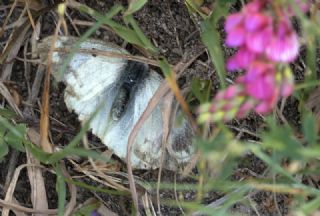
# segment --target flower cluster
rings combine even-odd
[[[292,93],[294,85],[293,76],[287,64],[295,60],[299,52],[299,41],[297,33],[294,30],[290,21],[290,17],[293,13],[291,8],[285,5],[275,5],[269,0],[254,0],[249,3],[239,12],[228,16],[225,23],[225,29],[227,34],[226,41],[226,45],[233,48],[238,48],[236,54],[228,59],[227,68],[229,71],[240,70],[244,70],[244,74],[237,79],[235,84],[218,93],[214,99],[214,103],[209,106],[205,106],[201,108],[203,114],[199,119],[203,119],[209,116],[211,120],[215,121],[222,120],[229,120],[235,117],[244,117],[251,109],[261,114],[267,113],[271,111],[278,101],[279,97],[287,97]],[[309,4],[296,0],[297,5],[304,11],[308,9]]]

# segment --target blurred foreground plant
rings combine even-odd
[[[285,2],[264,0],[254,0],[249,3],[239,12],[228,16],[225,25],[225,29],[227,34],[226,45],[230,47],[238,48],[237,52],[234,56],[230,57],[226,65],[228,70],[244,70],[245,73],[236,80],[235,84],[219,92],[213,100],[212,104],[201,105],[200,112],[199,122],[214,121],[216,122],[221,120],[228,121],[236,117],[245,117],[252,110],[258,113],[263,114],[270,112],[274,107],[280,97],[286,97],[292,94],[294,87],[294,81],[293,76],[288,64],[292,62],[297,58],[299,51],[299,43],[298,36],[291,23],[290,19],[294,14],[290,5]],[[310,2],[305,2],[297,1],[298,5],[302,11],[307,11],[310,6]]]

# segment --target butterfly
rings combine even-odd
[[[90,123],[90,128],[95,135],[100,138],[105,145],[112,150],[115,155],[124,160],[126,158],[128,138],[134,127],[163,80],[163,77],[143,63],[124,59],[119,57],[111,57],[104,55],[93,54],[96,52],[109,52],[121,54],[128,54],[127,51],[113,44],[93,39],[88,39],[80,44],[80,49],[71,58],[63,75],[62,80],[66,86],[64,96],[65,103],[69,110],[73,111],[77,114],[80,121],[87,121],[93,116]],[[184,117],[179,125],[172,126],[168,136],[168,146],[170,146],[171,151],[162,147],[163,121],[162,111],[164,104],[160,102],[150,115],[144,122],[137,135],[134,143],[131,158],[132,167],[136,169],[154,169],[160,167],[161,159],[161,154],[167,150],[163,166],[167,169],[175,170],[182,164],[188,161],[194,152],[192,144],[192,130],[187,120]],[[55,43],[55,47],[63,49],[67,52],[54,51],[52,54],[52,70],[53,76],[58,77],[59,68],[67,58],[69,52],[78,40],[78,38],[69,36],[59,36]],[[39,43],[38,48],[41,58],[45,61],[48,57],[48,53],[54,38],[50,35]]]

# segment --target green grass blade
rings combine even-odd
[[[210,56],[211,59],[214,65],[218,75],[222,89],[226,87],[225,79],[226,75],[224,56],[221,45],[220,44],[221,38],[216,28],[216,23],[213,22],[213,24],[210,20],[206,20],[203,22],[201,38],[204,44],[207,48],[209,52]]]
[[[127,16],[132,14],[141,9],[147,2],[147,0],[130,0],[129,2],[129,6],[127,10],[125,11],[124,16]]]
[[[58,196],[58,216],[63,216],[64,214],[65,205],[66,201],[66,184],[64,180],[64,179],[60,165],[56,165],[58,166],[55,166],[55,169],[57,177],[56,188]]]

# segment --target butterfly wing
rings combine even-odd
[[[163,80],[161,76],[152,70],[135,84],[135,88],[131,89],[129,101],[124,112],[119,120],[112,119],[111,115],[113,103],[117,98],[124,76],[126,80],[131,77],[124,75],[131,69],[127,69],[128,62],[124,59],[108,57],[99,55],[92,55],[92,51],[109,51],[119,53],[126,53],[126,51],[113,45],[96,40],[87,40],[80,44],[80,50],[73,55],[63,76],[63,80],[66,85],[65,96],[65,101],[68,108],[76,112],[79,116],[79,120],[85,121],[94,116],[90,124],[93,134],[97,135],[114,153],[122,159],[126,159],[127,144],[129,136],[153,96]],[[161,102],[153,111],[151,115],[145,121],[138,133],[134,145],[133,143],[132,167],[139,169],[159,168],[160,164],[163,123],[161,108]],[[192,140],[187,137],[188,124],[185,119],[183,126],[174,129],[169,135],[168,142],[169,146],[176,147],[180,143],[186,142]],[[167,155],[169,169],[176,169],[175,160],[182,162],[192,154],[190,152],[179,150]],[[59,78],[58,75],[59,68],[67,57],[67,53],[53,52],[52,61],[53,75]],[[56,47],[70,50],[77,40],[77,38],[71,37],[59,37],[56,43]],[[39,45],[39,51],[44,55],[41,57],[45,59],[51,45],[52,37],[48,37]]]
[[[65,96],[65,101],[68,108],[75,111],[79,116],[79,120],[86,120],[93,114],[100,105],[109,89],[114,89],[117,82],[121,76],[121,69],[126,65],[126,60],[119,58],[115,58],[92,54],[92,51],[103,51],[119,53],[127,53],[126,51],[111,44],[107,44],[97,40],[90,39],[85,41],[80,44],[79,51],[74,54],[70,60],[67,69],[63,75],[63,81],[66,85]],[[78,39],[74,37],[70,37],[60,36],[56,41],[55,47],[63,49],[66,52],[53,52],[52,59],[52,75],[59,79],[59,70],[61,66],[68,57],[68,51],[70,51],[76,43]],[[39,44],[38,49],[42,59],[46,60],[53,40],[52,36],[46,38]]]
[[[102,140],[106,144],[112,149],[113,149],[116,154],[124,159],[126,154],[128,138],[135,125],[146,108],[150,100],[161,83],[162,79],[160,75],[151,70],[150,74],[137,84],[138,85],[127,106],[126,112],[117,123],[114,123],[109,126],[107,133],[104,133]],[[142,127],[139,131],[133,146],[132,166],[136,168],[154,168],[153,164],[150,164],[150,156],[154,160],[158,159],[160,155],[159,150],[161,142],[162,126],[162,121],[160,107],[157,107],[152,114],[144,123]],[[121,136],[118,136],[120,132]],[[154,151],[154,153],[150,152]]]

